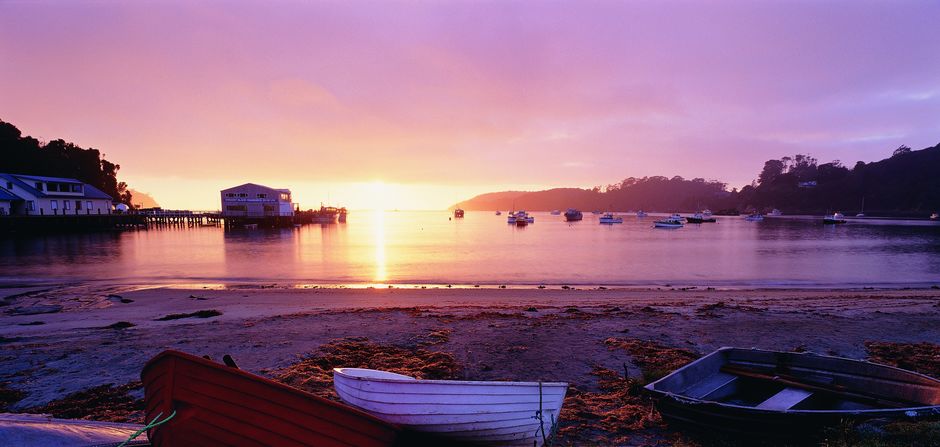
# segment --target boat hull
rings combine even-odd
[[[382,379],[363,377],[348,373],[352,369],[335,369],[334,374],[334,387],[342,400],[383,420],[415,431],[432,434],[440,438],[479,445],[502,446],[518,445],[523,446],[543,445],[543,429],[547,438],[554,430],[553,424],[557,425],[567,387],[566,383],[546,383],[528,382],[478,382],[417,380],[403,376],[399,378]],[[542,423],[535,417],[541,407]]]
[[[670,421],[704,428],[751,435],[788,436],[811,435],[842,420],[861,420],[875,418],[902,418],[906,420],[940,416],[940,381],[912,372],[866,362],[812,354],[726,348],[722,348],[646,386],[646,390],[658,398],[657,405],[662,415]],[[741,367],[748,371],[760,371],[764,375],[759,379],[752,373],[741,373]],[[902,406],[884,404],[888,402],[912,402]],[[879,392],[879,400],[873,400],[868,393]]]
[[[342,447],[361,446],[377,447],[393,445],[397,436],[398,428],[360,411],[258,376],[177,351],[164,351],[147,363],[140,375],[145,389],[145,414],[148,421],[154,420],[160,412],[165,417],[176,411],[176,415],[168,422],[149,431],[148,435],[154,446],[175,446],[192,445],[209,446],[236,445],[321,446]]]

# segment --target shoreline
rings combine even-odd
[[[723,346],[806,351],[858,359],[869,357],[869,342],[923,343],[940,341],[940,289],[828,290],[805,289],[771,290],[644,289],[430,288],[308,288],[257,287],[216,289],[146,288],[85,283],[31,290],[1,289],[0,296],[16,295],[0,307],[0,383],[24,395],[5,411],[33,411],[72,393],[112,383],[137,399],[142,395],[132,386],[146,361],[164,349],[175,349],[216,358],[230,353],[244,370],[274,378],[310,356],[324,355],[322,349],[343,340],[410,355],[424,350],[450,355],[461,378],[472,380],[533,380],[570,382],[574,404],[604,390],[611,372],[636,378],[647,376],[635,354],[617,346],[650,346],[699,356]],[[561,445],[591,444],[571,431],[581,430],[573,420],[564,422]],[[671,430],[655,424],[631,434],[635,439],[659,439]],[[10,315],[14,309],[57,310],[46,313]],[[621,438],[601,434],[598,443],[614,444]]]

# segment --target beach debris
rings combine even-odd
[[[659,413],[653,409],[651,400],[644,396],[641,392],[643,384],[635,379],[621,376],[615,371],[595,365],[591,374],[596,377],[599,391],[590,391],[577,387],[570,387],[561,414],[560,440],[565,445],[636,445],[630,441],[634,431],[662,425]]]
[[[0,382],[0,413],[8,411],[11,406],[26,397],[26,393],[15,389],[10,388],[10,382]]]
[[[136,326],[135,324],[125,321],[118,321],[120,322],[113,323],[113,324],[102,327],[102,329],[124,329]]]
[[[443,328],[439,329],[434,329],[427,334],[417,336],[413,338],[418,346],[430,346],[444,343],[448,341],[452,332],[452,330],[448,328]]]
[[[189,297],[190,299],[197,300],[201,301],[208,300],[208,298],[191,294]]]
[[[18,325],[23,326],[31,326],[42,325],[46,324],[42,321],[32,321],[30,322],[25,323],[21,323]]]
[[[166,321],[179,319],[192,318],[208,318],[222,315],[222,312],[215,310],[201,310],[199,311],[190,313],[170,314],[160,318],[159,318],[154,321]]]
[[[21,315],[33,315],[55,313],[62,311],[63,307],[62,305],[42,304],[37,304],[38,305],[16,307],[16,308],[6,311],[8,315],[16,316]]]
[[[332,341],[320,347],[317,352],[288,367],[272,372],[272,379],[332,400],[339,400],[333,388],[332,368],[337,367],[378,369],[424,379],[460,379],[461,368],[451,353],[433,351],[417,346],[404,346],[375,343],[364,337],[351,337]]]
[[[107,294],[107,299],[113,302],[116,302],[124,304],[128,304],[134,302],[134,300],[128,299],[116,294],[109,294],[108,296]]]
[[[0,344],[4,343],[8,343],[15,342],[22,340],[22,338],[20,337],[10,337],[0,336]]]
[[[134,381],[123,385],[107,384],[72,393],[60,399],[55,400],[41,406],[29,408],[25,412],[49,414],[57,418],[76,419],[83,419],[113,422],[127,422],[140,423],[143,417],[144,401],[129,394],[143,389],[140,381]]]
[[[865,346],[869,356],[869,361],[905,369],[934,377],[940,377],[940,344],[926,342],[914,343],[880,342],[868,341]]]
[[[528,307],[524,309],[524,311],[529,312],[538,312],[538,309],[535,307]]]
[[[616,338],[612,337],[605,340],[604,344],[610,349],[620,348],[628,352],[633,362],[641,371],[646,382],[652,382],[689,363],[699,358],[698,354],[690,350],[666,346],[652,341],[632,338]]]

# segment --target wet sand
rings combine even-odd
[[[106,384],[124,385],[139,379],[139,371],[148,358],[167,348],[217,358],[230,353],[244,370],[273,377],[330,342],[355,337],[376,344],[449,353],[459,367],[459,377],[476,380],[536,380],[569,382],[577,391],[571,394],[603,392],[613,373],[641,380],[645,373],[635,351],[623,348],[636,341],[699,355],[722,346],[809,351],[860,359],[868,357],[865,342],[936,343],[940,338],[940,290],[667,290],[645,289],[567,290],[556,287],[545,289],[426,289],[260,288],[196,289],[108,287],[73,285],[35,289],[0,289],[0,330],[0,383],[23,394],[6,411],[26,411],[75,392]],[[587,440],[642,445],[671,439],[670,428],[652,422],[625,436],[582,438],[563,426],[559,439],[562,446]],[[201,312],[205,318],[179,316]]]

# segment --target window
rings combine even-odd
[[[64,200],[63,203],[64,206],[64,210],[70,210],[71,208],[71,202],[67,200]]]
[[[280,196],[280,200],[283,201],[290,201],[290,194],[288,193],[281,193]]]
[[[248,197],[248,194],[246,193],[240,193],[239,192],[238,197]]]
[[[225,196],[229,198],[235,197],[235,194],[233,193],[226,193]]]
[[[262,199],[266,198],[266,194],[264,193],[260,193],[256,195],[257,198],[261,198]]]
[[[90,201],[86,201],[85,203],[86,209],[90,210],[94,207],[92,207],[92,202]]]
[[[244,205],[228,205],[230,206],[226,206],[226,211],[247,211],[247,207]]]
[[[72,184],[71,187],[71,192],[80,193],[82,192],[82,185],[78,184]]]
[[[13,186],[12,182],[9,182],[9,181],[5,184],[7,185],[6,188],[7,190],[11,190],[12,192]]]
[[[43,184],[40,182],[36,182],[35,184],[35,188],[40,191],[44,190],[43,189]]]
[[[27,209],[30,211],[35,211],[35,205],[34,201],[27,201]]]
[[[76,211],[81,210],[82,208],[82,203],[80,200],[76,200],[75,203],[75,207]]]
[[[58,201],[56,200],[51,200],[51,201],[50,205],[52,210],[57,210],[58,208]]]

